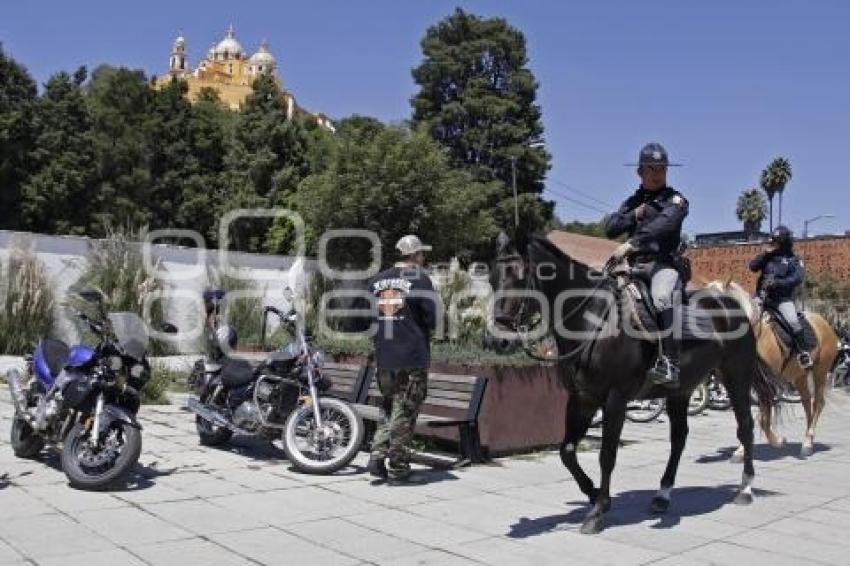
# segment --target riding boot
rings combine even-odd
[[[802,329],[794,333],[794,340],[799,352],[798,357],[798,361],[801,367],[807,370],[812,368],[814,364],[810,353],[806,347],[805,330]]]
[[[660,385],[671,388],[679,388],[679,364],[680,342],[676,339],[673,327],[675,312],[672,307],[659,313],[659,329],[663,334],[661,341],[661,350],[653,367],[649,370],[648,374],[653,384]]]

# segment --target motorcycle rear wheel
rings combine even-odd
[[[44,445],[44,439],[36,433],[27,421],[17,414],[13,420],[11,428],[11,437],[10,441],[15,455],[20,458],[33,458],[39,454]]]

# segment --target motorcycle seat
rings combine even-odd
[[[241,359],[227,358],[223,363],[221,369],[221,382],[225,388],[231,389],[243,386],[251,383],[254,379],[254,367],[246,360]]]

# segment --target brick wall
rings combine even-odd
[[[735,244],[729,245],[689,249],[687,255],[691,258],[694,272],[693,281],[694,285],[699,286],[716,279],[724,281],[730,277],[745,286],[750,292],[754,292],[757,277],[748,270],[747,265],[750,259],[768,247],[764,244]],[[831,236],[806,239],[795,243],[795,252],[803,258],[808,272],[818,274],[827,272],[843,280],[850,280],[850,236],[840,237]]]

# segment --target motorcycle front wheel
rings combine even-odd
[[[61,456],[62,467],[72,487],[88,490],[101,490],[106,489],[126,475],[138,461],[141,451],[141,431],[136,427],[118,420],[112,423],[100,446],[92,447],[89,441],[89,433],[84,423],[77,422],[64,440]]]
[[[350,405],[340,400],[331,398],[320,398],[322,426],[317,428],[315,418],[315,402],[303,405],[294,410],[287,419],[283,433],[283,448],[291,464],[299,471],[312,474],[330,474],[349,464],[354,458],[362,445],[364,434],[364,426],[361,418]]]

